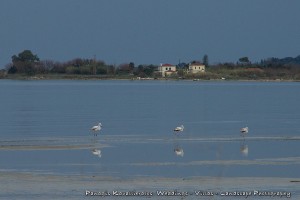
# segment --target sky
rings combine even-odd
[[[300,55],[300,0],[294,0],[50,0],[0,0],[0,68],[4,68],[11,60],[12,55],[16,55],[26,49],[30,50],[42,60],[50,60],[62,62],[78,58],[95,58],[109,64],[119,64],[133,62],[137,64],[156,64],[165,63],[176,64],[180,61],[188,63],[194,60],[202,60],[204,54],[208,55],[210,65],[222,62],[236,62],[240,58],[246,56],[253,62],[272,57],[295,57]]]

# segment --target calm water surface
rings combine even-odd
[[[68,80],[31,81],[0,80],[0,171],[26,171],[42,173],[96,175],[123,177],[138,177],[142,176],[163,177],[187,177],[202,176],[225,177],[287,177],[300,178],[300,83],[262,82],[210,82],[174,81],[91,81]],[[101,121],[104,127],[95,138],[89,128]],[[245,140],[240,136],[239,128],[249,126],[249,133]],[[173,134],[173,128],[182,124],[186,129],[178,136]],[[93,154],[92,149],[101,150],[101,157]]]

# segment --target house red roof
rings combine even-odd
[[[175,66],[171,64],[163,64],[160,66],[164,66],[162,67],[167,66]]]

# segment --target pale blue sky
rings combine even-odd
[[[251,61],[259,61],[264,58],[273,57],[283,57],[290,56],[294,57],[300,55],[300,0],[295,0],[0,0],[0,69],[11,61],[11,56],[27,49],[38,55],[43,60],[66,61],[77,57],[86,58],[91,58],[95,55],[98,60],[102,60],[109,64],[117,64],[131,62],[138,64],[153,64],[166,63],[177,64],[179,59],[183,62],[189,62],[193,60],[202,60],[203,55],[207,54],[211,63],[232,61],[236,62],[241,56],[248,56]]]

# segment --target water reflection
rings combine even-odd
[[[98,156],[100,159],[102,155],[102,153],[100,149],[92,149],[92,151],[91,151],[93,155]]]
[[[95,138],[92,140],[92,144],[94,147],[95,148],[91,149],[91,153],[94,155],[99,157],[100,159],[102,156],[102,152],[100,148],[96,148],[100,146],[99,141],[99,140]]]
[[[248,145],[243,142],[240,146],[240,151],[242,155],[247,157],[249,152],[249,150]]]
[[[184,157],[182,156],[184,156],[184,152],[183,148],[182,148],[178,145],[176,145],[174,149],[175,154],[178,156]]]

